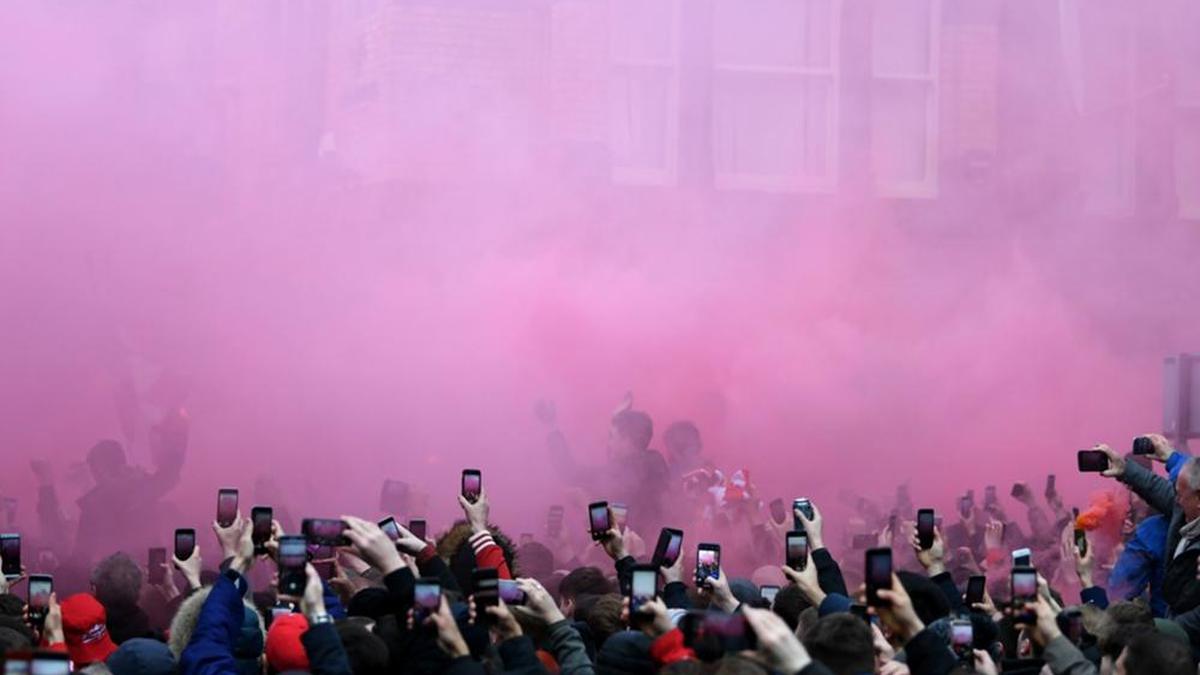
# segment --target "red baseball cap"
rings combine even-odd
[[[294,671],[308,671],[311,666],[300,636],[308,630],[308,622],[304,615],[296,613],[282,615],[273,620],[267,634],[265,644],[265,655],[268,663],[275,672]]]
[[[80,593],[66,598],[60,605],[66,644],[72,661],[78,667],[106,660],[117,648],[107,631],[106,622],[106,611],[102,604],[93,596],[87,593]]]

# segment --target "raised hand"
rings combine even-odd
[[[877,613],[884,625],[888,627],[892,634],[899,637],[906,642],[918,633],[924,629],[924,625],[914,610],[911,600],[898,578],[893,574],[892,581],[892,587],[888,589],[879,589],[877,593],[883,604],[872,609]]]
[[[808,667],[812,660],[807,651],[796,635],[779,616],[768,610],[746,607],[743,611],[745,619],[757,637],[757,657],[773,671],[781,673],[796,673]]]
[[[785,577],[792,583],[796,585],[812,606],[819,606],[827,596],[820,587],[815,566],[809,554],[804,570],[797,571],[786,565],[780,568]]]
[[[1113,478],[1118,478],[1124,475],[1126,467],[1126,459],[1121,455],[1105,444],[1098,444],[1092,449],[1103,451],[1108,458],[1109,467],[1100,474],[1103,476]]]
[[[497,643],[522,636],[522,630],[519,624],[503,600],[498,600],[496,605],[488,605],[484,611],[491,620],[486,623],[490,624],[490,630],[495,636]],[[469,606],[469,615],[471,624],[476,625],[479,621],[477,604],[474,596],[471,596]]]
[[[933,545],[928,549],[921,549],[918,535],[914,532],[910,542],[921,565],[926,569],[928,576],[932,577],[945,572],[944,557],[944,542],[939,528],[935,527],[934,532]]]
[[[813,512],[813,519],[808,519],[802,510],[794,508],[793,512],[796,518],[799,518],[803,525],[809,539],[809,546],[811,550],[816,550],[824,548],[822,533],[823,529],[823,519],[820,511],[814,502],[809,502]]]
[[[252,528],[248,520],[244,518],[239,510],[234,522],[228,527],[223,527],[217,522],[213,521],[213,529],[221,546],[224,558],[232,559],[230,566],[238,572],[243,574],[254,562],[254,545],[252,539]]]
[[[473,504],[460,494],[458,497],[458,502],[464,513],[466,519],[471,527],[472,533],[476,534],[480,532],[487,531],[490,508],[486,491],[485,489],[481,488],[478,498]]]
[[[530,578],[520,578],[516,580],[518,586],[525,594],[526,598],[525,607],[527,611],[549,624],[553,624],[565,620],[564,616],[551,595],[537,580]]]
[[[344,534],[350,541],[360,558],[379,571],[385,576],[405,566],[395,544],[377,524],[352,516],[341,516],[347,527]]]

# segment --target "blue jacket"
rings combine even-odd
[[[180,656],[179,667],[181,675],[235,675],[239,673],[234,655],[234,647],[241,629],[243,614],[243,595],[248,588],[245,578],[234,570],[226,570],[217,579],[203,605],[190,641]]]
[[[1163,556],[1166,546],[1169,523],[1167,516],[1155,514],[1139,523],[1132,537],[1127,542],[1110,575],[1108,585],[1114,595],[1126,599],[1132,599],[1143,595],[1148,587],[1150,594],[1150,606],[1155,617],[1167,617],[1168,605],[1162,594],[1162,585],[1165,572],[1165,563]],[[1166,464],[1169,479],[1173,484],[1189,455],[1176,451],[1169,458]]]

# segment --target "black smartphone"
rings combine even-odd
[[[1088,545],[1086,533],[1083,529],[1076,527],[1074,530],[1074,537],[1075,545],[1081,557],[1086,556],[1088,551]]]
[[[0,559],[2,559],[2,572],[7,579],[14,579],[21,576],[21,534],[9,533],[0,535]]]
[[[892,581],[893,567],[892,552],[890,548],[874,548],[865,552],[865,577],[868,606],[880,606],[884,604],[877,594],[880,589],[892,589]]]
[[[273,518],[273,508],[264,506],[253,506],[251,512],[252,534],[252,541],[254,545],[254,551],[256,555],[262,555],[267,553],[266,544],[271,539]]]
[[[589,504],[589,526],[592,539],[596,541],[602,541],[612,527],[609,508],[607,501],[602,501]]]
[[[44,650],[37,650],[32,655],[29,662],[29,675],[68,675],[73,671],[69,653]]]
[[[152,585],[162,585],[166,578],[166,571],[164,567],[166,560],[166,549],[161,547],[149,548],[148,555],[148,564],[147,573],[148,583]]]
[[[850,607],[850,613],[868,624],[872,621],[866,605],[856,604],[852,604]]]
[[[786,565],[790,568],[797,571],[801,571],[805,569],[807,565],[809,553],[809,543],[807,533],[802,531],[790,531],[785,536]]]
[[[710,580],[720,578],[720,545],[711,543],[699,543],[697,550],[697,557],[695,578],[697,585],[702,586]]]
[[[421,626],[425,620],[439,609],[442,596],[442,589],[438,578],[421,578],[415,583],[414,593],[413,617],[415,626]]]
[[[630,616],[635,615],[644,605],[657,597],[657,590],[658,568],[652,565],[638,565],[633,568],[632,573],[630,597]]]
[[[760,587],[760,598],[766,602],[768,609],[772,608],[776,597],[780,590],[780,587],[776,585],[764,585]]]
[[[235,522],[238,512],[238,490],[234,488],[221,488],[218,492],[217,514],[216,518],[218,524],[222,527],[229,527]]]
[[[774,522],[781,524],[785,522],[786,518],[786,507],[783,498],[776,498],[770,502],[770,513]]]
[[[1032,563],[1031,555],[1032,553],[1030,548],[1023,548],[1012,551],[1012,558],[1014,567],[1030,567]]]
[[[671,567],[677,561],[682,550],[683,536],[682,530],[664,527],[660,530],[660,534],[652,558],[652,564],[657,567]]]
[[[482,493],[482,479],[480,470],[474,469],[466,469],[462,471],[461,484],[461,494],[468,502],[473,503],[477,502]]]
[[[381,529],[393,542],[398,541],[401,537],[401,533],[394,517],[389,516],[377,522],[377,524]]]
[[[427,523],[425,519],[410,519],[408,529],[412,534],[423,541],[425,541],[427,537]]]
[[[50,575],[37,574],[29,576],[27,601],[29,620],[39,626],[43,623],[48,612],[50,597],[54,590],[53,579]]]
[[[966,496],[964,496],[959,499],[959,512],[964,519],[968,518],[971,516],[973,509],[973,498]]]
[[[307,557],[309,562],[316,561],[321,561],[331,559],[335,557],[334,547],[328,545],[308,543],[307,548]]]
[[[304,536],[284,536],[280,538],[277,560],[279,579],[278,584],[279,594],[283,595],[299,597],[303,595],[307,580],[305,566],[308,561],[307,554],[308,542]]]
[[[526,594],[519,586],[517,580],[502,579],[498,579],[498,590],[500,599],[507,605],[523,606],[526,602]]]
[[[180,560],[186,560],[190,558],[195,550],[196,542],[195,530],[191,528],[177,528],[174,534],[174,556]]]
[[[986,589],[986,576],[981,575],[969,576],[964,602],[968,609],[983,602]]]
[[[973,626],[971,620],[956,619],[951,621],[950,631],[951,635],[951,649],[961,664],[974,663],[973,644]]]
[[[1019,483],[1014,483],[1010,492],[1010,496],[1015,499],[1019,499],[1023,496],[1025,492],[1025,488],[1023,484]]]
[[[1013,567],[1011,574],[1011,605],[1013,609],[1015,622],[1028,624],[1036,621],[1036,614],[1025,610],[1025,604],[1036,602],[1038,585],[1036,568],[1028,567]]]
[[[483,623],[489,623],[492,619],[486,611],[486,607],[499,606],[499,584],[498,573],[495,568],[476,568],[472,573],[472,593],[475,602],[477,618],[483,617]]]
[[[1108,457],[1103,451],[1097,450],[1081,450],[1077,452],[1078,470],[1081,472],[1103,472],[1109,468]]]
[[[922,550],[929,550],[933,545],[934,541],[935,519],[935,514],[933,509],[919,509],[917,515],[917,524],[916,531],[918,540],[918,544]]]
[[[549,507],[547,518],[546,531],[547,536],[551,539],[556,539],[561,536],[564,513],[564,508],[560,505],[553,505]]]
[[[1138,436],[1133,440],[1132,453],[1135,455],[1152,455],[1154,451],[1153,443],[1149,437],[1145,436]]]
[[[1046,479],[1045,492],[1046,495],[1050,495],[1056,493],[1056,476],[1053,474],[1049,474]]]
[[[814,514],[811,502],[808,498],[800,497],[793,500],[793,530],[797,531],[801,531],[805,530],[803,522],[795,512],[796,511],[803,513],[804,517],[810,520],[814,517]]]
[[[346,524],[339,519],[304,519],[300,530],[309,543],[320,546],[341,547],[350,546],[350,541],[344,536],[344,532],[347,528]]]

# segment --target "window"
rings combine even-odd
[[[1179,204],[1179,216],[1184,219],[1200,220],[1200,69],[1196,69],[1200,61],[1200,5],[1194,3],[1185,3],[1176,39],[1175,51],[1176,57],[1175,73],[1178,109],[1175,145],[1175,160],[1176,192]]]
[[[713,158],[717,188],[777,190],[782,191],[808,190],[829,191],[836,186],[838,167],[838,96],[840,0],[717,0],[714,9]]]
[[[610,44],[611,72],[609,94],[609,136],[614,180],[627,183],[669,185],[676,181],[678,149],[678,117],[680,0],[612,0],[610,18]]]
[[[879,195],[895,197],[935,197],[937,193],[938,141],[939,48],[941,0],[876,0],[874,6],[872,41],[871,156],[875,182]]]

